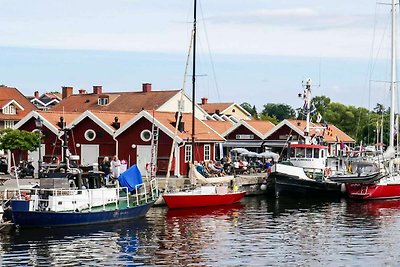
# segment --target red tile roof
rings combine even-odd
[[[268,132],[275,126],[272,122],[263,120],[246,120],[245,122],[248,124],[263,135],[264,135]]]
[[[97,117],[106,124],[116,130],[115,126],[114,128],[113,125],[114,120],[115,122],[115,117],[118,117],[118,121],[120,124],[120,128],[136,115],[136,113],[119,112],[99,111],[90,111]]]
[[[199,119],[195,119],[195,139],[198,141],[224,141],[225,139],[219,135]],[[171,131],[174,132],[175,128],[171,123],[175,122],[175,112],[155,112],[154,115],[155,119],[165,126]],[[182,139],[191,139],[192,129],[192,113],[182,113],[182,120],[184,123],[184,132],[178,132],[178,136]]]
[[[164,91],[136,92],[120,92],[104,93],[100,94],[109,96],[109,104],[102,106],[98,104],[99,94],[77,94],[69,96],[53,107],[52,110],[63,111],[61,110],[72,112],[83,112],[87,110],[96,110],[118,112],[138,113],[142,110],[151,110],[156,109],[166,102],[179,92],[179,90],[168,90]]]
[[[229,107],[234,104],[233,102],[231,103],[215,103],[199,104],[201,108],[203,108],[207,113],[212,114],[217,113],[217,111],[221,112],[228,108]]]
[[[1,103],[4,103],[0,106],[2,106],[6,104],[12,100],[14,100],[25,109],[24,110],[20,110],[17,106],[17,114],[14,115],[10,114],[4,114],[0,111],[0,120],[20,120],[24,117],[30,112],[37,109],[18,89],[10,87],[0,87],[0,99]]]
[[[326,128],[324,132],[323,128],[322,124],[310,122],[310,127],[317,127],[321,128],[320,131],[324,133],[324,141],[325,141],[330,143],[338,141],[336,139],[337,136],[339,141],[348,142],[354,142],[356,141],[341,130],[334,125],[329,123],[328,127],[332,130],[332,135],[327,134],[329,132]],[[306,121],[300,120],[287,120],[301,131],[303,132],[306,127]],[[316,129],[310,129],[310,135],[316,134]]]
[[[228,121],[220,121],[206,120],[205,123],[220,134],[222,134],[229,130],[234,125],[232,122]]]

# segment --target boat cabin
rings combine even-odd
[[[328,154],[328,148],[327,146],[311,144],[291,144],[289,150],[289,162],[293,164],[293,166],[311,169],[324,169],[326,165],[326,161]]]

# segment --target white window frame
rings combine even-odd
[[[103,98],[99,98],[98,101],[98,105],[103,106],[108,105],[109,103],[109,98],[107,97],[101,97]]]
[[[189,145],[185,145],[185,162],[191,162],[192,158],[192,146],[190,143]]]
[[[13,128],[15,124],[15,121],[11,120],[5,120],[4,123],[4,128]]]
[[[15,115],[16,113],[16,107],[13,105],[11,104],[7,106],[3,109],[3,114],[8,114]]]
[[[151,140],[152,138],[152,132],[150,130],[146,129],[142,131],[140,135],[142,141],[147,142]],[[147,138],[144,136],[147,132],[149,135],[149,137]]]
[[[84,136],[87,141],[91,141],[95,140],[96,136],[96,132],[92,129],[89,129],[85,131]],[[91,139],[89,136],[90,133],[93,133],[93,137]]]
[[[204,161],[209,161],[211,158],[211,148],[210,144],[205,144],[204,147]]]

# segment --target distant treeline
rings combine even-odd
[[[365,108],[344,105],[336,102],[331,102],[330,98],[325,96],[315,96],[311,102],[311,106],[317,111],[312,114],[312,121],[316,122],[319,113],[322,118],[321,122],[325,122],[329,124],[333,124],[350,136],[358,143],[362,141],[363,144],[373,144],[377,142],[377,131],[379,131],[379,137],[383,122],[383,140],[387,145],[389,137],[389,118],[390,108],[386,108],[381,104],[377,103],[373,110],[369,110]],[[255,119],[264,120],[268,120],[276,124],[285,119],[300,119],[305,120],[305,116],[303,108],[299,108],[295,109],[288,104],[278,103],[268,103],[263,105],[263,109],[260,113],[253,104],[245,102],[240,105],[249,112]]]

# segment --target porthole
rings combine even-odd
[[[85,139],[88,141],[93,141],[96,137],[96,132],[94,130],[90,129],[86,131],[84,135]]]
[[[151,131],[147,130],[143,130],[141,133],[141,135],[140,135],[142,140],[146,142],[151,140],[152,136],[152,135]]]

